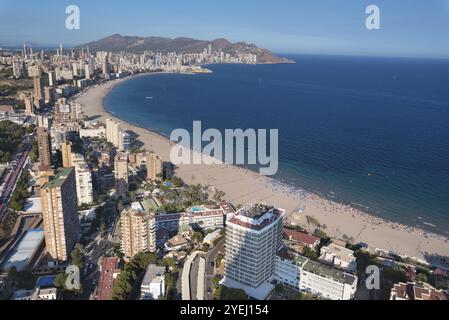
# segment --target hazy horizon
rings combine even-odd
[[[67,47],[74,46],[98,40],[116,33],[132,36],[190,37],[195,39],[212,40],[218,38],[225,38],[232,42],[242,41],[252,43],[275,52],[309,54],[375,56],[449,58],[449,0],[435,0],[419,3],[403,3],[399,1],[378,0],[374,3],[366,0],[350,0],[343,2],[324,0],[314,2],[285,0],[279,3],[267,3],[249,0],[242,3],[232,0],[225,3],[200,0],[193,5],[176,0],[168,5],[161,2],[144,3],[130,0],[125,3],[110,3],[102,1],[89,2],[85,0],[71,1],[24,1],[0,0],[0,46],[19,46],[26,41],[50,47],[63,43]],[[65,29],[66,7],[73,4],[80,6],[81,30],[69,30]],[[368,30],[365,25],[366,16],[365,9],[372,3],[380,8],[380,30]]]

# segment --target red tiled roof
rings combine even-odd
[[[101,273],[100,277],[98,294],[97,296],[97,300],[111,300],[110,294],[112,290],[112,287],[115,281],[114,274],[119,273],[118,267],[119,259],[115,257],[108,257],[103,259],[101,267]]]
[[[39,165],[38,164],[37,169],[42,172],[43,171],[51,171],[52,169],[52,167],[47,165]]]
[[[290,229],[284,229],[285,233],[288,237],[290,241],[293,241],[301,243],[308,245],[313,246],[318,242],[320,241],[320,238],[314,236],[309,234]]]
[[[436,289],[420,288],[415,286],[414,289],[414,294],[415,300],[449,300],[449,298],[448,294],[442,291],[434,290]]]
[[[449,294],[443,291],[431,288],[427,288],[419,287],[413,283],[398,283],[400,284],[395,284],[392,290],[395,292],[397,297],[402,299],[413,300],[449,300]]]

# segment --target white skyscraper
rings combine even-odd
[[[226,235],[225,268],[225,276],[221,283],[228,287],[242,289],[250,296],[257,299],[265,299],[272,290],[274,286],[270,283],[274,278],[276,255],[283,245],[283,220],[284,210],[266,206],[261,204],[257,204],[240,210],[227,222]]]

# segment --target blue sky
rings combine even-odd
[[[130,0],[124,1],[88,0],[0,0],[0,45],[14,45],[29,41],[42,45],[54,45],[61,42],[70,45],[83,43],[94,40],[113,34],[148,36],[152,35],[173,37],[184,36],[208,40],[220,37],[224,37],[232,41],[247,41],[280,53],[302,53],[438,57],[449,58],[449,0],[278,0],[274,1],[254,0],[169,0]],[[68,31],[65,27],[65,7],[72,4],[79,5],[81,13],[81,30]],[[379,5],[381,12],[381,30],[366,30],[365,25],[365,8],[371,4]]]

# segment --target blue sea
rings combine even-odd
[[[381,217],[449,235],[449,60],[438,60],[367,57],[293,56],[297,64],[264,65],[207,65],[214,73],[194,75],[165,74],[136,77],[115,87],[104,99],[106,108],[118,117],[143,127],[168,135],[176,128],[191,129],[193,120],[201,120],[204,129],[249,128],[279,129],[279,144],[280,166],[276,178],[285,182],[343,203],[349,204]]]

